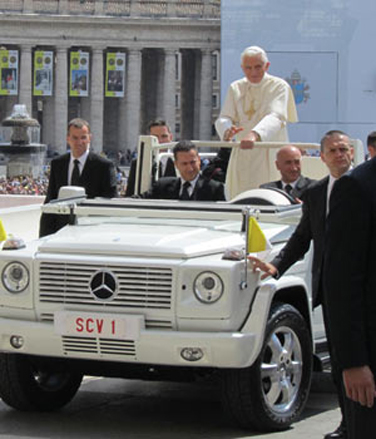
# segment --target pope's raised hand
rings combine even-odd
[[[227,129],[224,134],[223,140],[226,141],[231,141],[235,135],[239,132],[243,130],[243,128],[242,127],[238,127],[234,125],[232,125],[231,128]]]

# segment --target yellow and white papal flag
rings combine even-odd
[[[247,254],[252,253],[257,253],[258,257],[264,258],[271,250],[272,246],[269,240],[267,239],[255,217],[249,215],[247,226],[246,246],[246,250]]]
[[[1,220],[0,218],[0,242],[5,241],[7,239],[7,235],[5,231],[5,229]]]

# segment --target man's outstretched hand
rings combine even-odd
[[[278,271],[276,267],[273,265],[269,263],[265,262],[258,258],[253,256],[249,256],[247,257],[250,262],[252,266],[253,272],[255,272],[259,270],[265,273],[261,276],[262,280],[268,277],[269,276],[273,276],[277,275]]]

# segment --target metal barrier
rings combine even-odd
[[[157,138],[153,136],[140,136],[138,146],[138,155],[135,185],[135,193],[139,194],[149,189],[151,180],[153,156],[158,156],[158,150],[172,149],[178,142],[159,144]],[[315,157],[308,157],[310,160],[303,159],[303,175],[316,179],[321,178],[328,174],[327,168],[322,162],[319,156]],[[260,148],[273,150],[274,154],[270,154],[269,160],[272,162],[270,168],[270,174],[265,176],[265,182],[279,180],[280,176],[274,165],[275,155],[278,149],[287,144],[286,142],[255,142],[255,148]],[[195,140],[191,141],[200,148],[218,149],[223,147],[230,148],[240,148],[240,142],[206,141]],[[354,148],[354,167],[364,161],[364,150],[362,142],[357,139],[351,139],[351,143]],[[303,150],[320,150],[320,144],[316,143],[310,143],[288,142],[289,143]],[[251,187],[247,189],[256,189]]]

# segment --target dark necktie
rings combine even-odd
[[[188,189],[190,188],[191,184],[190,182],[186,181],[183,185],[183,189],[181,194],[180,196],[180,200],[190,200],[190,197]]]
[[[80,160],[76,159],[74,161],[74,167],[72,172],[71,181],[71,185],[74,186],[79,186],[80,184],[79,182],[80,178],[79,161]]]
[[[284,189],[287,194],[291,195],[292,187],[290,184],[287,184]]]

